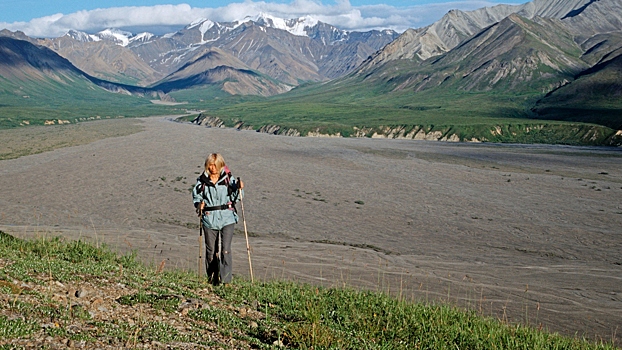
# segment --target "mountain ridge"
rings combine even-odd
[[[416,59],[423,60],[446,53],[471,36],[491,25],[497,23],[508,16],[515,13],[527,18],[540,17],[547,17],[560,18],[577,7],[589,2],[589,0],[556,0],[552,1],[546,0],[537,0],[521,5],[498,5],[466,12],[457,10],[451,10],[438,21],[426,27],[418,29],[410,29],[401,35],[408,37],[403,39],[398,38],[394,43],[395,47],[386,47],[378,52],[363,64],[376,65],[391,59]]]
[[[232,95],[237,94],[249,94],[263,96],[269,96],[283,93],[290,90],[291,86],[279,83],[254,71],[240,60],[217,48],[206,48],[202,54],[191,62],[186,63],[183,67],[158,82],[152,89],[166,93],[176,90],[186,89],[204,85],[220,84],[222,90]]]

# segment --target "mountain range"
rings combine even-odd
[[[622,129],[622,55],[622,0],[535,0],[521,5],[499,5],[468,12],[453,10],[428,27],[408,30],[400,34],[390,30],[362,32],[348,32],[308,17],[286,20],[263,14],[235,22],[221,23],[205,19],[197,20],[179,31],[160,36],[147,33],[135,34],[111,28],[94,34],[72,31],[59,38],[36,39],[19,32],[1,31],[0,36],[11,37],[1,41],[0,75],[6,79],[34,79],[43,74],[57,80],[57,70],[70,71],[106,89],[129,94],[164,94],[209,87],[231,95],[283,96],[286,102],[301,98],[329,103],[350,99],[385,105],[400,103],[400,108],[416,109],[436,101],[431,96],[455,96],[462,94],[479,94],[494,104],[511,95],[520,96],[521,102],[512,101],[518,117],[552,119],[597,123],[618,130]],[[28,70],[11,70],[19,61],[31,63]],[[15,50],[18,41],[29,43],[28,50]]]
[[[501,5],[469,12],[451,11],[440,20],[425,28],[407,30],[399,37],[371,56],[349,75],[332,81],[324,86],[324,91],[333,90],[328,101],[341,99],[335,89],[368,93],[362,86],[373,87],[382,93],[384,99],[409,93],[410,105],[425,103],[434,95],[463,94],[485,94],[491,103],[499,103],[507,94],[526,99],[517,115],[530,118],[566,120],[596,123],[618,130],[622,129],[622,86],[620,78],[620,55],[622,51],[622,0],[536,0],[519,6]]]
[[[223,90],[243,94],[271,95],[285,92],[304,82],[326,81],[346,74],[355,68],[370,55],[397,37],[398,33],[392,31],[348,32],[308,17],[286,20],[263,14],[254,17],[235,22],[221,23],[205,19],[197,20],[179,31],[159,36],[148,33],[134,34],[116,29],[108,29],[92,34],[72,30],[62,37],[50,39],[30,39],[32,43],[50,48],[82,70],[92,76],[114,82],[167,90],[199,84],[238,80],[237,86],[224,85]],[[24,37],[19,33],[13,33],[14,37]]]

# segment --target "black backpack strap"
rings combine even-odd
[[[225,204],[218,206],[204,207],[203,211],[205,212],[219,210],[223,210],[232,209],[236,212],[235,203],[227,203],[229,204]]]
[[[211,181],[204,171],[198,179],[199,182],[200,180],[200,187],[201,195],[205,201],[207,199],[205,195],[205,188],[206,186],[210,186],[215,187],[215,186]]]

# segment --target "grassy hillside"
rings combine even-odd
[[[222,119],[227,126],[233,126],[240,121],[256,130],[265,125],[280,125],[282,130],[295,129],[305,136],[309,131],[327,134],[339,134],[346,137],[355,135],[363,130],[364,136],[391,133],[386,130],[422,128],[429,132],[437,132],[443,135],[455,135],[464,141],[473,139],[492,142],[508,142],[589,145],[622,144],[622,139],[615,136],[616,130],[607,127],[594,124],[536,119],[530,108],[541,95],[491,92],[438,91],[430,90],[415,93],[408,91],[387,92],[384,84],[371,85],[362,83],[362,77],[351,76],[348,81],[337,81],[298,88],[287,94],[264,99],[239,97],[195,100],[189,92],[170,94],[179,100],[193,101],[188,106],[206,110],[206,114]]]
[[[622,53],[616,57],[599,64],[586,71],[574,81],[549,94],[537,103],[535,108],[540,118],[582,121],[589,121],[610,127],[617,130],[622,130]]]
[[[0,335],[0,349],[10,349],[26,347],[49,348],[78,346],[92,348],[146,347],[187,349],[204,348],[272,348],[276,345],[286,348],[317,349],[411,349],[415,348],[436,349],[616,349],[613,345],[565,337],[524,326],[508,324],[447,305],[432,305],[397,299],[381,293],[318,287],[287,282],[251,282],[237,278],[232,285],[212,287],[192,272],[164,269],[164,265],[146,266],[138,262],[136,255],[119,256],[104,247],[98,248],[81,241],[64,242],[59,237],[26,241],[0,232]]]
[[[42,125],[47,120],[67,120],[73,123],[77,121],[122,116],[129,117],[170,114],[179,114],[180,109],[151,104],[149,97],[138,97],[112,93],[94,85],[85,79],[77,79],[69,82],[65,77],[56,80],[48,79],[28,80],[16,82],[0,77],[0,129],[16,127],[22,125]]]
[[[121,91],[129,89],[139,93],[140,89],[132,87],[115,85],[87,76],[68,61],[49,49],[34,45],[30,42],[6,37],[0,37],[0,128],[9,128],[23,125],[37,125],[52,121],[62,123],[101,118],[123,116],[141,116],[170,113],[172,109],[154,105],[149,102],[150,96],[138,97],[104,90],[101,86]]]

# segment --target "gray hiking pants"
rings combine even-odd
[[[211,229],[204,226],[206,255],[205,266],[208,280],[213,284],[224,283],[230,283],[232,278],[232,261],[231,246],[234,230],[234,223],[224,227],[220,230]]]

